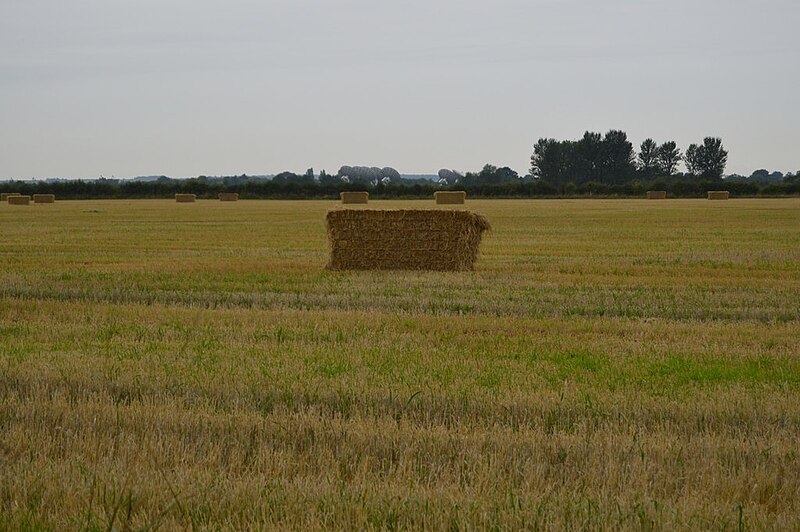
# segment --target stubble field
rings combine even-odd
[[[0,205],[0,529],[283,528],[305,529],[486,528],[800,529],[800,200],[507,200],[467,201],[494,224],[474,273],[326,273],[327,245],[323,217],[334,201],[204,201],[179,205],[171,201],[75,201],[25,207]],[[429,207],[433,202],[387,200],[371,207]]]

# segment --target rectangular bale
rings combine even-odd
[[[708,191],[707,196],[709,200],[728,200],[730,197],[730,191]]]
[[[181,203],[188,203],[195,202],[196,200],[196,195],[194,194],[175,194],[175,198],[176,202]]]
[[[647,191],[646,194],[647,199],[652,200],[662,199],[666,199],[667,195],[667,191],[657,191],[653,190],[655,191]]]
[[[345,192],[340,192],[340,199],[342,204],[364,204],[368,203],[369,193],[365,191],[349,191]]]
[[[51,204],[55,202],[55,194],[34,194],[32,197],[34,203],[41,204]]]
[[[219,201],[238,201],[239,199],[239,194],[237,193],[223,192],[225,193],[219,193],[218,196]]]
[[[328,212],[326,220],[330,250],[329,270],[411,270],[466,271],[473,270],[483,232],[490,229],[489,222],[481,215],[469,211],[457,210],[407,210],[339,209]]]
[[[7,203],[10,205],[29,205],[31,201],[31,196],[27,195],[18,195],[14,196],[7,196]]]
[[[466,191],[435,191],[434,196],[436,204],[464,204],[466,197]]]
[[[22,194],[18,193],[14,192],[15,193],[0,193],[0,202],[7,202],[8,197],[13,196],[19,196]]]

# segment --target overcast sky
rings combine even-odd
[[[677,141],[682,148],[709,135],[721,136],[730,154],[727,172],[748,173],[758,168],[786,171],[800,169],[800,0],[789,0],[207,0],[0,0],[0,178],[166,175],[175,176],[257,174],[325,169],[333,173],[342,165],[394,166],[402,173],[435,173],[440,167],[477,171],[485,162],[527,173],[532,146],[539,137],[578,138],[587,130],[624,129],[636,146],[645,138]]]

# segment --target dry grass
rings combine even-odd
[[[329,211],[326,220],[331,253],[327,268],[331,270],[417,270],[460,271],[473,270],[483,232],[490,229],[489,222],[481,215],[466,211],[416,210],[363,210],[342,209]]]
[[[646,196],[647,200],[666,199],[667,197],[667,192],[665,191],[647,191]]]
[[[707,195],[707,199],[712,200],[728,200],[730,197],[730,191],[708,191]]]
[[[369,194],[368,192],[354,191],[348,192],[340,192],[340,199],[342,204],[364,204],[368,203]]]
[[[436,204],[445,204],[449,205],[456,204],[464,204],[466,197],[466,191],[434,191],[434,197]]]
[[[0,209],[3,243],[0,255],[0,529],[253,528],[308,529],[800,529],[800,352],[800,199],[740,200],[709,209],[704,200],[643,201],[470,201],[494,225],[475,272],[328,272],[324,216],[332,202],[243,202],[234,211],[212,201],[201,212],[174,208],[170,201],[61,201],[57,210]],[[378,208],[413,208],[423,202],[376,202]]]
[[[195,202],[196,200],[196,195],[194,194],[175,194],[175,198],[176,202],[181,203],[188,203]]]

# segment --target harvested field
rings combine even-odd
[[[225,202],[228,201],[238,201],[239,199],[239,194],[237,193],[219,193],[218,195],[218,199]]]
[[[340,199],[342,204],[364,204],[368,203],[369,193],[367,192],[340,192]]]
[[[708,195],[707,199],[712,200],[728,200],[730,197],[730,191],[708,191]]]
[[[51,194],[34,194],[32,197],[34,203],[41,204],[48,204],[55,203],[55,195]]]
[[[710,208],[706,199],[641,200],[470,200],[470,208],[493,223],[473,272],[325,271],[329,251],[324,221],[332,201],[241,201],[234,209],[217,201],[204,202],[202,209],[181,209],[164,200],[61,201],[56,209],[0,208],[0,530],[299,529],[796,530],[800,529],[800,198],[727,201]],[[418,209],[431,201],[371,201],[371,209]]]
[[[31,201],[31,196],[27,195],[8,195],[7,198],[7,203],[11,205],[29,205]]]
[[[667,195],[667,191],[647,191],[646,196],[647,200],[662,199],[666,199]]]
[[[464,204],[466,197],[466,191],[435,191],[434,196],[436,204]]]
[[[196,195],[194,194],[175,194],[175,198],[176,202],[181,203],[188,203],[195,202],[196,200]]]
[[[336,270],[423,270],[456,271],[472,270],[478,255],[478,250],[483,232],[490,229],[489,222],[481,215],[466,211],[420,210],[357,210],[341,209],[329,211],[326,218],[331,254],[327,269]]]

